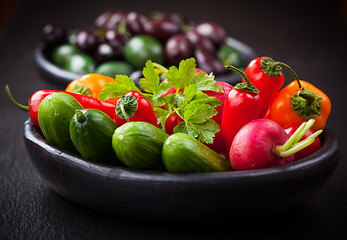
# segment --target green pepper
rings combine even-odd
[[[136,35],[129,40],[125,46],[124,51],[124,58],[138,69],[142,69],[144,67],[147,60],[151,60],[159,64],[164,64],[164,48],[162,44],[156,39],[150,36],[144,35]]]

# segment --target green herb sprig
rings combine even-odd
[[[139,92],[151,103],[153,107],[161,127],[164,131],[166,119],[175,112],[184,120],[174,128],[174,133],[184,132],[205,143],[213,143],[213,139],[215,135],[220,129],[219,125],[211,118],[218,113],[215,108],[223,103],[219,100],[204,93],[206,91],[222,92],[222,87],[215,84],[214,76],[212,73],[208,75],[201,72],[195,75],[196,69],[196,62],[194,58],[191,58],[181,61],[178,67],[172,66],[168,69],[161,67],[149,60],[147,61],[143,70],[143,78],[141,78],[139,83],[144,92],[141,91],[127,75],[116,75],[117,82],[107,83],[99,96],[99,100],[106,100],[109,98],[121,97],[128,92],[134,90]],[[163,95],[167,93],[172,85],[176,92],[172,94],[168,94],[165,98]],[[160,75],[166,76],[167,81],[160,82]],[[165,71],[164,73],[159,71]]]

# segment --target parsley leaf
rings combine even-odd
[[[180,132],[186,133],[196,138],[202,142],[209,143],[213,143],[213,139],[215,135],[220,129],[219,125],[214,122],[211,118],[218,113],[214,106],[222,103],[214,97],[210,97],[206,96],[209,101],[204,102],[210,102],[215,104],[210,105],[206,103],[204,103],[200,100],[193,100],[186,104],[184,108],[179,109],[179,114],[184,121],[175,127],[174,130],[175,133]]]
[[[178,70],[175,66],[170,67],[168,71],[168,75],[167,79],[170,85],[171,85],[177,90],[185,88],[190,82],[194,76],[194,74],[196,70],[196,62],[194,58],[188,58],[190,59],[183,60],[180,62]]]
[[[217,92],[221,93],[223,91],[221,86],[216,84],[215,83],[214,76],[212,73],[208,75],[202,72],[199,72],[199,73],[195,75],[190,84],[197,84],[199,92],[200,91],[208,91],[208,90]]]
[[[214,108],[207,104],[201,104],[201,102],[197,100],[193,100],[195,101],[192,101],[183,108],[180,113],[183,112],[181,115],[185,121],[190,122],[188,123],[198,124],[206,122],[206,121],[214,116],[218,113]]]
[[[104,88],[101,91],[98,98],[103,101],[104,101],[110,98],[120,97],[130,91],[136,91],[141,92],[136,86],[133,80],[127,76],[125,75],[116,75],[116,81],[114,82],[106,83]]]
[[[145,91],[151,93],[156,94],[158,90],[159,82],[159,76],[156,72],[154,68],[153,64],[151,60],[148,60],[146,63],[142,73],[143,73],[144,78],[141,78],[139,82],[140,87]]]
[[[208,96],[204,91],[222,92],[222,87],[216,84],[212,73],[208,75],[201,72],[195,75],[196,69],[196,62],[194,58],[191,58],[181,61],[178,68],[174,66],[167,69],[149,60],[147,61],[143,70],[143,78],[141,78],[139,83],[141,87],[145,92],[141,93],[134,83],[132,79],[124,75],[116,75],[117,82],[107,83],[99,95],[99,100],[105,100],[109,98],[120,97],[130,91],[134,90],[139,92],[152,104],[153,108],[161,127],[165,130],[165,122],[172,113],[176,113],[184,120],[174,128],[174,132],[181,132],[186,133],[203,142],[208,143],[213,143],[213,139],[215,135],[220,129],[219,125],[212,119],[218,112],[215,108],[222,104],[217,98]],[[169,91],[170,87],[176,88],[176,92],[163,97]],[[167,81],[160,82],[160,74],[167,77]]]

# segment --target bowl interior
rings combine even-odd
[[[44,79],[55,82],[61,84],[67,85],[73,80],[78,78],[83,75],[81,74],[74,73],[63,69],[54,64],[50,59],[52,49],[48,47],[44,44],[39,44],[36,48],[34,52],[34,59],[38,70],[40,74]],[[245,44],[233,38],[228,37],[226,41],[230,45],[234,47],[240,54],[244,63],[248,63],[255,57],[255,53],[252,48]],[[241,81],[241,77],[237,74],[231,73],[228,74],[216,76],[215,80],[220,81],[226,82],[233,85]]]

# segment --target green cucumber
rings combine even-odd
[[[169,135],[160,129],[156,127],[151,124],[144,122],[127,122],[115,130],[112,141],[113,148],[119,160],[120,160],[127,166],[131,168],[137,169],[160,170],[165,170],[161,155],[162,147],[166,139]]]
[[[115,130],[118,126],[108,115],[101,111],[96,109],[83,109],[81,110],[76,110],[76,111],[70,122],[70,133],[71,139],[74,145],[83,158],[94,162],[107,163],[118,165],[120,164],[112,147],[112,137]]]
[[[224,158],[219,154],[214,151],[196,139],[189,135],[184,133],[175,133],[166,139],[162,151],[162,158],[167,171],[175,173],[182,173],[205,172],[215,172],[228,171],[232,170],[230,161]]]
[[[60,92],[56,92],[49,95],[42,100],[39,106],[38,113],[38,120],[40,128],[44,136],[49,143],[62,149],[67,150],[73,152],[77,152],[71,140],[69,131],[70,121],[74,114],[77,109],[83,109],[81,105],[75,98],[70,95],[66,93]]]

